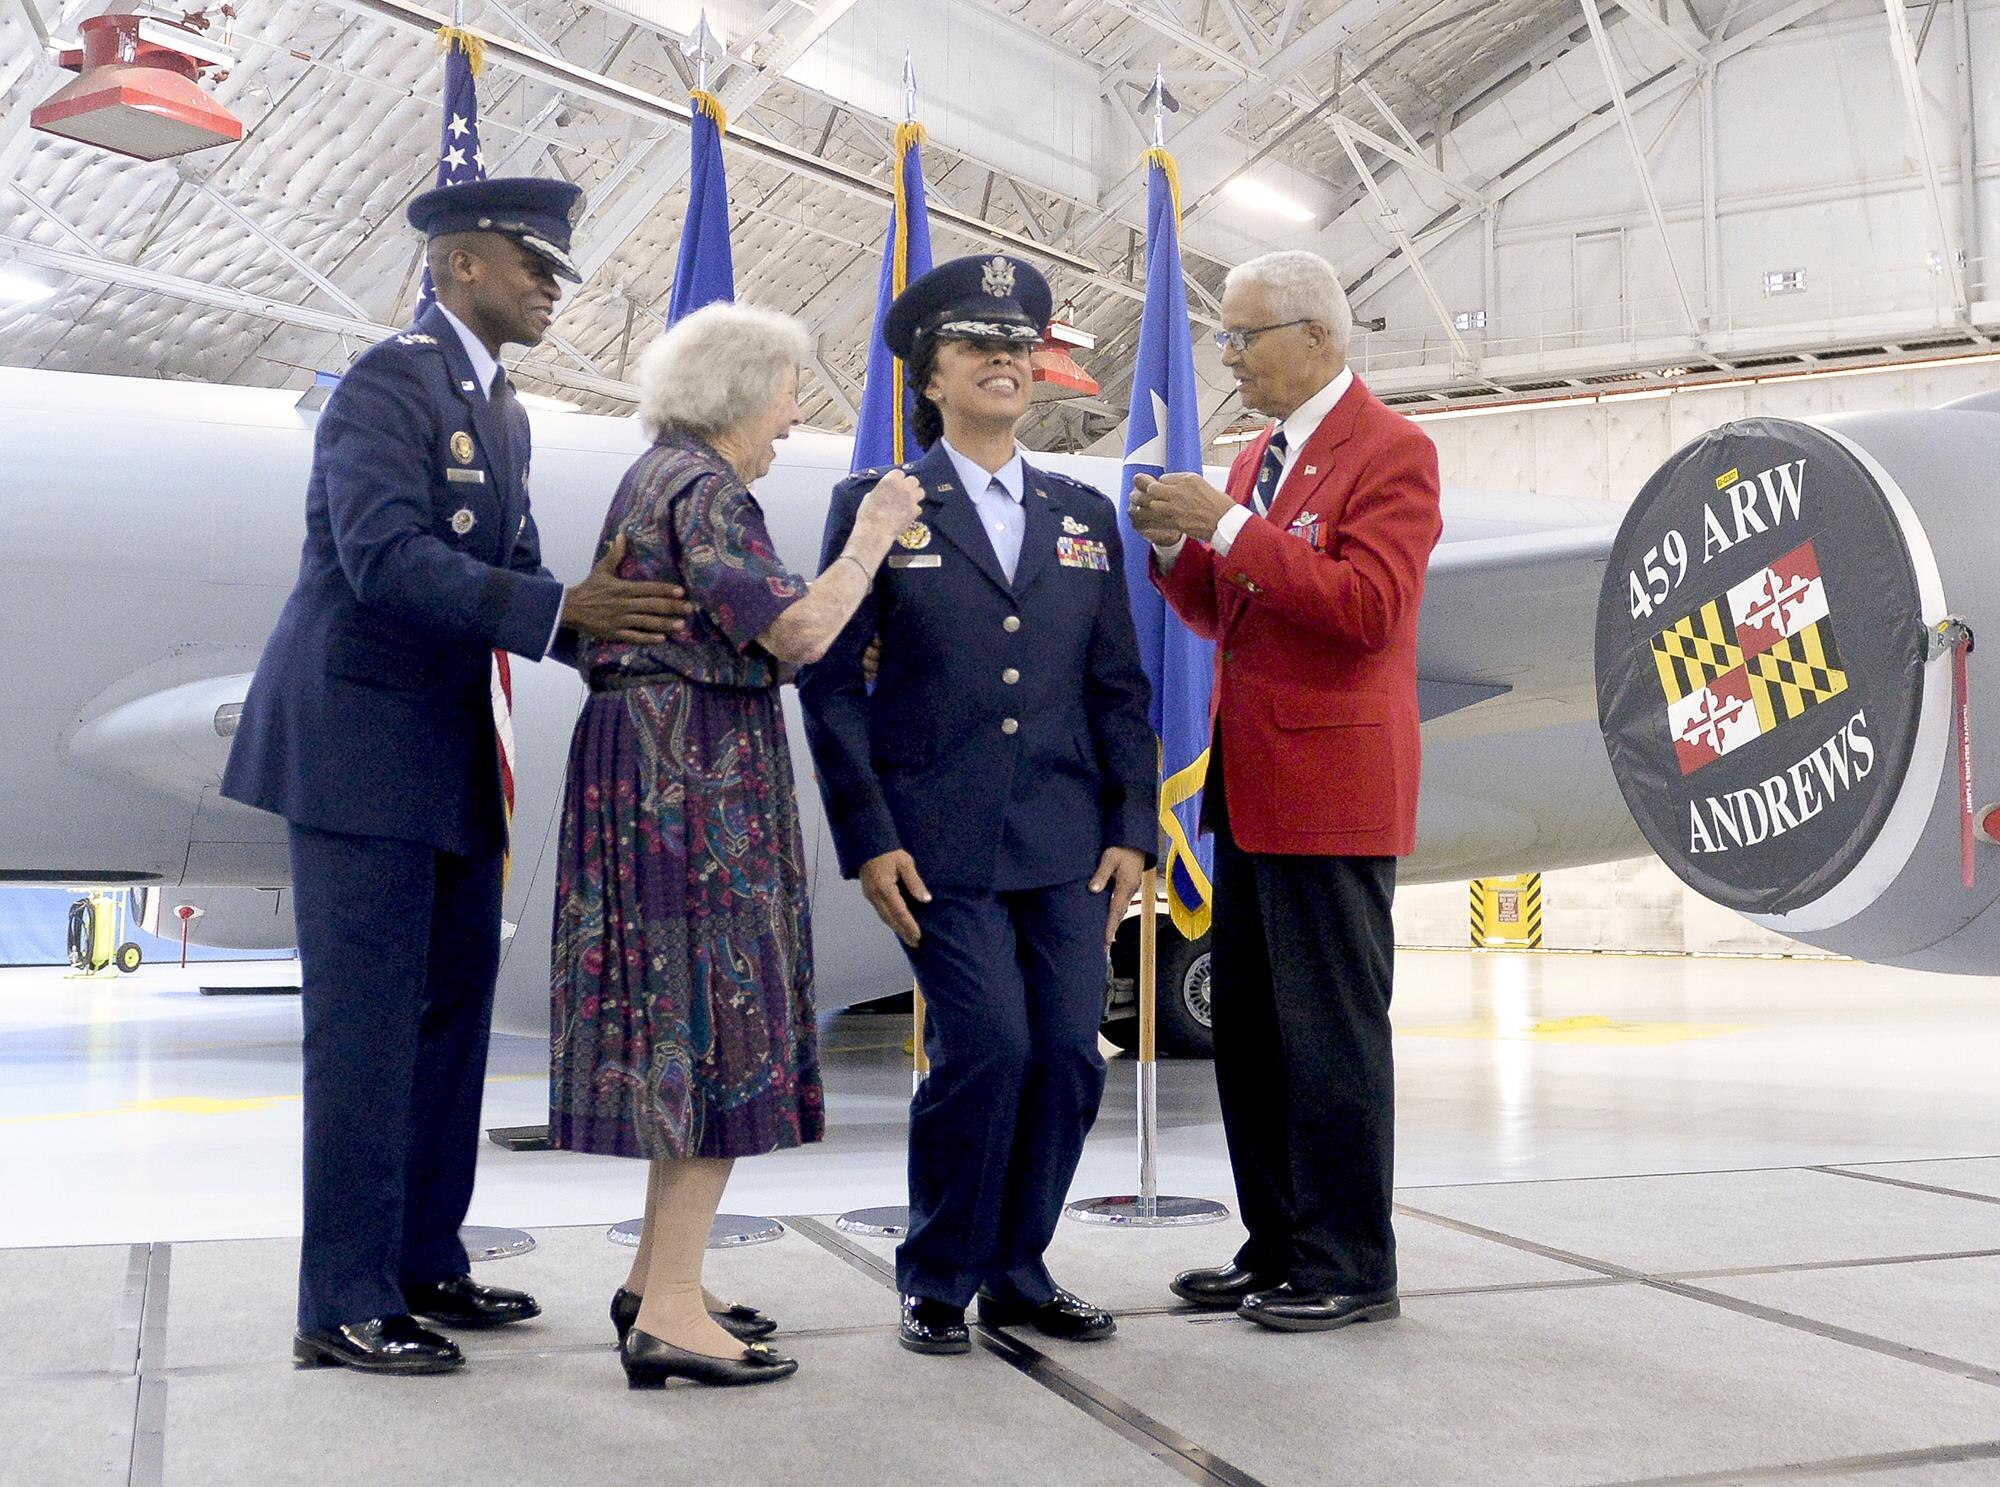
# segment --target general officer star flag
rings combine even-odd
[[[1170,916],[1181,935],[1192,940],[1208,933],[1211,911],[1212,844],[1198,835],[1200,794],[1209,758],[1208,718],[1214,650],[1175,618],[1150,580],[1151,547],[1130,525],[1123,502],[1120,507],[1129,592],[1143,663],[1153,687],[1151,721],[1161,749],[1160,823],[1167,843],[1162,857]],[[1201,445],[1191,335],[1178,237],[1179,191],[1174,158],[1163,148],[1148,150],[1147,287],[1135,365],[1122,484],[1128,500],[1136,475],[1201,471]]]

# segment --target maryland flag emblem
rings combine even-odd
[[[1668,723],[1682,772],[1686,776],[1847,690],[1848,680],[1835,646],[1827,596],[1811,542],[1804,543],[1656,636],[1651,650],[1666,698]]]

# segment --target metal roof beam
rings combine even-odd
[[[1955,311],[1962,320],[1969,314],[1964,275],[1945,211],[1939,173],[1926,126],[1922,83],[1918,70],[1916,46],[1910,34],[1904,0],[1882,0],[1889,25],[1891,51],[1930,209],[1943,272]]]
[[[1578,0],[1592,32],[1593,41],[1615,113],[1632,155],[1634,170],[1657,235],[1665,264],[1689,333],[1699,340],[1702,333],[1701,317],[1696,313],[1680,272],[1669,232],[1651,177],[1644,146],[1639,139],[1628,102],[1605,32],[1597,0]],[[1691,54],[1697,77],[1709,64],[1698,54]],[[1900,0],[1885,0],[1892,5],[1900,4]]]
[[[542,56],[518,43],[481,31],[489,62],[534,75],[578,95],[635,115],[686,128],[691,122],[687,107],[556,58]],[[882,205],[894,200],[892,186],[764,135],[736,128],[724,136],[725,147]],[[1036,243],[1032,239],[949,208],[932,207],[931,217],[981,240],[1007,246],[1097,279],[1104,277],[1098,266],[1075,254]],[[405,0],[330,0],[345,8],[380,16],[418,34],[432,34],[445,18]]]
[[[261,295],[210,284],[80,252],[38,244],[26,238],[0,235],[0,248],[21,262],[35,264],[107,285],[130,288],[328,334],[359,337],[373,343],[397,332],[397,328],[364,318],[320,310]],[[636,390],[629,383],[540,364],[526,367],[531,374],[566,387],[630,402],[636,401]]]
[[[1559,164],[1618,125],[1618,116],[1608,103],[1580,117],[1531,150],[1487,184],[1487,197],[1496,204]],[[1714,42],[1702,53],[1712,69],[1767,39],[1840,2],[1836,0],[1789,0],[1727,39]],[[1679,62],[1626,94],[1629,107],[1642,108],[1688,84],[1696,75],[1694,67]],[[1384,289],[1409,266],[1393,254],[1385,254],[1350,281],[1350,292],[1359,298],[1364,285],[1371,294]],[[1455,233],[1479,219],[1462,204],[1455,204],[1420,230],[1425,236],[1440,229]],[[1379,272],[1380,281],[1369,286],[1368,281]]]
[[[1351,39],[1355,33],[1381,15],[1398,9],[1403,0],[1346,0],[1335,11],[1306,30],[1259,65],[1254,76],[1247,77],[1175,133],[1168,142],[1180,162],[1184,181],[1188,178],[1196,151],[1218,137],[1233,123],[1241,105],[1268,98],[1275,84],[1281,84]],[[1120,218],[1146,191],[1147,168],[1141,164],[1100,193],[1098,209],[1104,218]],[[1320,99],[1309,97],[1308,107],[1318,107]],[[1232,59],[1224,65],[1239,65]]]

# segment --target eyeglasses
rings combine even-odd
[[[1220,351],[1242,354],[1252,340],[1269,332],[1313,322],[1308,317],[1245,330],[1225,330],[1215,333],[1213,340]]]

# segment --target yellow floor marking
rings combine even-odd
[[[203,1115],[224,1114],[264,1109],[278,1104],[299,1102],[302,1096],[294,1095],[224,1099],[188,1096],[132,1101],[115,1108],[0,1117],[0,1124],[18,1124],[112,1116],[123,1116],[162,1113]]]
[[[1623,1022],[1599,1016],[1576,1016],[1523,1025],[1503,1025],[1491,1020],[1400,1029],[1405,1036],[1504,1041],[1520,1041],[1599,1046],[1654,1047],[1756,1030],[1752,1025],[1651,1022]]]
[[[297,1093],[262,1097],[220,1098],[180,1096],[126,1102],[116,1108],[5,1116],[0,1116],[0,1125],[23,1124],[77,1119],[158,1114],[218,1115],[256,1111],[278,1105],[299,1103],[303,1097]],[[486,1083],[546,1080],[547,1075],[522,1073],[488,1077]]]

